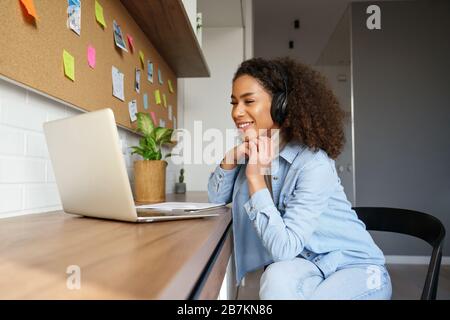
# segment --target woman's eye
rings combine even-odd
[[[244,102],[247,104],[250,104],[254,102],[253,100],[249,100]]]
[[[235,105],[237,105],[237,102],[235,102],[231,101],[230,104],[234,106]]]

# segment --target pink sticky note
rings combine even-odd
[[[88,57],[88,63],[91,68],[95,68],[96,62],[96,52],[95,48],[90,45],[89,44],[87,53]]]
[[[127,33],[127,37],[130,49],[132,50],[130,51],[134,51],[134,41],[132,36],[128,34]]]
[[[155,114],[153,111],[150,112],[154,125],[157,125],[157,122]]]

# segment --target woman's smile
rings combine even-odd
[[[237,123],[236,121],[236,126],[240,131],[244,132],[249,129],[254,127],[254,121],[238,121]]]

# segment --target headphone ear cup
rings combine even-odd
[[[287,104],[286,98],[284,93],[279,93],[274,95],[272,99],[271,112],[272,119],[275,123],[280,124],[282,123],[284,119],[284,115],[286,107],[286,102]]]
[[[271,109],[271,115],[273,122],[278,123],[278,114],[279,102],[280,94],[274,94],[272,98]]]
[[[287,103],[287,98],[285,93],[281,93],[280,95],[280,99],[279,116],[279,122],[277,122],[281,125],[284,121],[286,115]]]

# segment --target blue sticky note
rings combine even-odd
[[[147,110],[148,108],[148,96],[146,92],[143,96],[144,109]]]

